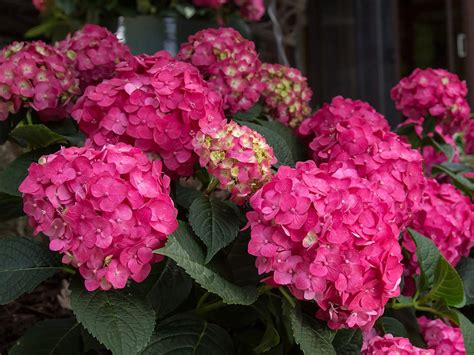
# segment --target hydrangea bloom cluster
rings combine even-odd
[[[115,146],[110,145],[98,150],[88,147],[81,148],[71,147],[41,158],[38,164],[31,164],[27,177],[20,186],[19,191],[23,193],[24,209],[36,234],[41,232],[49,237],[51,250],[63,253],[63,262],[77,267],[84,278],[86,288],[90,291],[97,289],[124,288],[129,278],[141,283],[148,275],[153,263],[159,261],[164,257],[152,254],[154,250],[163,246],[168,236],[177,229],[177,212],[169,195],[169,178],[162,174],[162,166],[160,161],[150,162],[139,149],[120,143]]]
[[[119,42],[116,36],[105,28],[94,24],[86,24],[82,29],[76,32],[57,44],[58,48],[74,60],[74,65],[80,76],[81,85],[84,89],[89,85],[93,85],[98,83],[105,79],[113,77],[116,64],[125,60],[129,60],[132,56],[127,46]]]
[[[198,160],[193,151],[192,139],[198,131],[209,133],[218,131],[225,123],[220,96],[208,89],[206,82],[202,79],[197,69],[190,64],[174,60],[167,54],[159,53],[155,56],[142,56],[134,59],[131,67],[124,65],[119,68],[118,77],[104,81],[96,86],[89,86],[73,108],[72,116],[79,124],[80,129],[88,135],[95,145],[99,146],[120,141],[131,144],[146,151],[158,153],[163,160],[166,170],[172,177],[192,175],[194,165]]]
[[[227,0],[194,0],[192,1],[195,6],[201,7],[205,7],[218,8],[227,3]]]
[[[206,134],[199,131],[193,144],[200,161],[201,166],[207,167],[209,173],[217,178],[222,188],[231,192],[231,199],[238,204],[242,204],[249,199],[251,195],[264,184],[270,180],[272,173],[271,166],[277,162],[272,149],[261,135],[255,131],[245,126],[240,126],[232,120],[221,130],[214,134]]]
[[[474,206],[470,201],[468,197],[464,195],[451,184],[440,184],[434,179],[428,177],[418,211],[414,214],[414,218],[410,227],[433,241],[446,259],[454,266],[457,264],[462,256],[467,256],[472,246],[474,246]],[[406,249],[412,253],[411,265],[416,266],[415,244],[409,236],[405,234],[403,244]]]
[[[429,349],[433,349],[435,355],[442,355],[446,354],[459,355],[466,355],[464,344],[463,337],[460,329],[451,326],[438,319],[431,320],[424,316],[417,319],[424,339]]]
[[[310,141],[309,146],[312,158],[318,163],[324,163],[343,162],[355,168],[360,176],[374,183],[376,192],[383,200],[392,199],[395,203],[391,205],[395,208],[397,222],[404,227],[412,217],[412,211],[419,203],[423,186],[422,158],[418,151],[414,150],[394,133],[390,132],[387,121],[369,105],[364,102],[337,97],[332,100],[331,104],[326,104],[313,116],[305,120],[299,128],[299,133]]]
[[[412,345],[409,339],[401,337],[395,337],[391,334],[387,334],[382,337],[378,336],[373,337],[368,341],[367,348],[361,353],[364,355],[435,355],[434,350],[428,349],[424,349],[416,347]]]
[[[264,63],[260,70],[261,79],[265,86],[262,95],[265,105],[265,110],[271,113],[273,118],[293,128],[298,126],[311,112],[309,104],[312,94],[312,90],[308,87],[306,79],[297,69],[278,64],[272,64]]]
[[[46,5],[47,7],[46,0],[32,0],[32,3],[35,8],[39,11],[42,12],[46,10]]]
[[[224,101],[223,108],[232,112],[249,110],[258,100],[263,87],[258,73],[261,65],[254,43],[242,37],[239,32],[231,28],[220,28],[218,29],[205,29],[189,37],[187,42],[181,45],[177,58],[190,63],[198,68],[212,90],[221,93]]]
[[[297,162],[295,169],[282,165],[272,180],[255,193],[250,202],[253,211],[246,213],[251,229],[251,239],[248,246],[249,253],[257,257],[256,265],[260,274],[271,273],[268,282],[278,285],[286,285],[298,299],[316,301],[320,308],[315,316],[328,321],[329,328],[358,327],[368,331],[383,312],[384,306],[389,299],[399,295],[399,286],[402,274],[401,249],[397,240],[399,229],[392,221],[393,217],[390,206],[375,195],[369,182],[358,177],[356,171],[341,164],[337,170],[328,171],[320,170],[313,161]]]
[[[71,67],[69,60],[58,50],[40,41],[33,42],[16,42],[4,48],[0,54],[0,121],[6,120],[10,114],[16,113],[23,107],[27,107],[39,112],[40,118],[44,120],[63,118],[68,110],[72,97],[80,93],[75,71]]]
[[[265,13],[265,7],[264,0],[234,0],[235,4],[240,7],[240,15],[245,19],[251,21],[258,21],[262,18]]]
[[[471,119],[467,127],[464,138],[465,144],[464,148],[464,152],[467,154],[474,154],[474,119]]]
[[[408,76],[402,79],[391,91],[391,97],[395,102],[397,109],[401,111],[407,118],[418,119],[429,115],[437,118],[444,131],[449,134],[462,130],[470,113],[470,109],[466,100],[467,88],[465,81],[459,80],[458,76],[443,69],[424,69],[417,68]]]

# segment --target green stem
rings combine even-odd
[[[296,304],[293,298],[284,287],[281,287],[277,289],[281,292],[285,299],[289,302],[293,309],[296,305]]]
[[[206,190],[206,193],[209,194],[217,187],[219,183],[218,179],[213,176],[212,176],[210,181]]]
[[[205,292],[200,298],[196,306],[196,312],[199,312],[204,303],[210,295],[210,293],[209,292]]]
[[[418,311],[422,311],[431,313],[436,315],[441,318],[445,318],[447,316],[432,307],[423,306],[418,304],[418,302],[412,302],[410,303],[391,303],[389,307],[393,308],[391,309],[396,309],[413,308]]]
[[[200,315],[203,315],[210,312],[214,311],[221,308],[225,307],[227,305],[221,300],[204,306],[203,306],[196,310],[196,313]]]
[[[430,307],[421,306],[417,305],[415,308],[416,310],[428,312],[432,313],[436,315],[442,319],[447,317],[445,315],[437,310]]]
[[[68,267],[63,267],[62,271],[72,274],[72,275],[76,274],[76,271],[75,270]]]
[[[273,288],[273,286],[267,285],[263,285],[259,287],[258,288],[258,294],[260,295],[265,294],[272,290]]]

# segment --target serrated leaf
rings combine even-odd
[[[233,343],[228,333],[222,328],[215,324],[210,323],[198,317],[187,314],[179,314],[163,321],[158,325],[155,333],[148,345],[141,353],[141,355],[169,354],[192,355],[209,355],[213,354],[226,355],[230,355],[234,354]]]
[[[207,247],[207,255],[205,261],[206,264],[213,258],[216,253],[229,244],[237,237],[239,230],[239,216],[234,209],[225,203],[217,199],[210,197],[204,196],[197,197],[191,205],[189,211],[189,222],[193,230],[196,234]]]
[[[5,221],[10,219],[19,217],[24,215],[23,208],[23,201],[21,197],[16,196],[12,196],[8,194],[4,193],[0,193],[0,221]]]
[[[71,307],[79,322],[108,349],[115,355],[131,355],[136,354],[146,346],[152,334],[155,323],[155,313],[151,305],[142,294],[133,289],[129,289],[89,292],[83,286],[80,280],[71,284]]]
[[[464,290],[461,278],[453,267],[442,257],[440,257],[435,272],[432,288],[426,297],[433,299],[441,299],[445,301],[447,305],[459,308],[465,306],[465,297]]]
[[[239,125],[240,124],[244,125],[254,130],[259,133],[265,138],[267,142],[273,149],[273,151],[278,161],[276,165],[277,166],[283,165],[292,166],[296,163],[295,159],[294,159],[290,148],[288,144],[282,136],[278,133],[268,128],[254,123],[239,121]]]
[[[465,257],[463,257],[460,261],[456,267],[459,274],[463,281],[466,298],[466,304],[469,305],[474,303],[474,277],[473,279],[474,271],[474,259]]]
[[[187,209],[189,209],[194,200],[204,195],[203,194],[203,193],[193,188],[182,186],[180,183],[176,184],[176,200],[177,204]]]
[[[7,304],[23,294],[32,291],[36,286],[62,268],[57,262],[52,253],[44,246],[30,239],[19,237],[5,237],[0,239],[0,304]]]
[[[359,355],[361,351],[362,343],[363,340],[362,333],[359,329],[341,329],[337,331],[332,343],[337,355]]]
[[[199,284],[205,289],[212,293],[219,295],[223,299],[223,303],[232,304],[250,305],[255,302],[258,297],[257,289],[253,287],[240,287],[230,282],[209,266],[205,265],[205,255],[198,243],[194,240],[189,227],[185,222],[181,222],[178,230],[170,236],[166,245],[162,248],[154,251],[157,253],[170,257],[181,267]]]
[[[30,145],[33,149],[47,147],[51,145],[62,144],[68,144],[67,139],[61,135],[53,131],[43,124],[35,124],[31,125],[21,125],[16,127],[9,135],[16,141],[24,144],[26,143]]]
[[[474,324],[465,316],[460,312],[457,312],[461,330],[463,337],[465,349],[466,354],[474,354]]]
[[[246,121],[250,121],[255,119],[259,117],[262,111],[262,105],[257,103],[248,110],[243,112],[238,112],[233,115],[233,118],[239,120]]]
[[[260,121],[261,125],[272,130],[272,131],[277,133],[283,138],[290,149],[292,157],[295,162],[299,161],[303,161],[306,159],[304,145],[301,143],[301,139],[295,135],[294,130],[293,130],[280,122],[276,121]]]
[[[178,267],[174,261],[168,259],[164,268],[153,285],[152,285],[147,294],[147,298],[151,303],[156,313],[158,318],[162,318],[177,308],[188,296],[192,288],[192,280],[182,269]]]
[[[283,307],[284,311],[289,317],[295,341],[298,344],[305,355],[321,354],[330,355],[336,355],[336,352],[332,344],[332,336],[330,330],[316,321],[316,320],[301,313],[299,309],[291,307],[287,302],[284,302]]]
[[[32,162],[37,162],[40,157],[46,154],[50,154],[58,149],[58,147],[50,147],[36,150],[24,154],[20,156],[8,165],[4,170],[0,171],[0,192],[2,192],[14,196],[21,196],[21,194],[18,190],[19,186],[26,177],[28,173],[28,169]]]
[[[380,326],[385,334],[391,334],[396,337],[403,337],[408,338],[408,333],[406,329],[402,323],[398,320],[394,318],[390,317],[381,317],[377,322],[378,326]]]
[[[456,173],[447,168],[443,163],[442,165],[434,165],[432,168],[432,174],[443,173],[447,175],[451,178],[454,185],[458,188],[465,194],[470,197],[474,196],[474,183],[464,176],[464,172]]]
[[[417,232],[409,228],[408,231],[414,241],[416,245],[416,253],[417,257],[422,273],[426,279],[426,286],[432,285],[434,278],[435,271],[440,255],[439,251],[436,246],[431,240]]]
[[[248,243],[250,239],[249,230],[242,232],[241,231],[232,246],[227,257],[228,262],[231,268],[231,272],[233,276],[233,280],[238,286],[251,285],[258,286],[261,277],[258,275],[258,271],[255,265],[256,258],[248,253]]]
[[[72,355],[81,355],[81,338],[80,327],[75,319],[53,319],[42,321],[37,323],[24,334],[15,344],[9,352],[10,355],[61,355],[65,354]]]

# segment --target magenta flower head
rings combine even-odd
[[[272,64],[264,63],[260,70],[260,76],[265,87],[262,93],[262,98],[264,102],[264,110],[271,115],[274,119],[294,128],[298,126],[306,118],[310,115],[311,111],[309,104],[312,94],[312,90],[308,87],[306,78],[297,69],[277,64]]]
[[[15,42],[3,49],[0,53],[0,121],[5,121],[10,114],[15,114],[22,108],[30,108],[38,112],[41,119],[45,121],[64,118],[69,110],[72,98],[80,93],[78,80],[69,60],[58,50],[40,41],[32,42]]]
[[[96,146],[119,142],[129,143],[146,151],[158,153],[163,161],[166,172],[173,177],[192,175],[194,164],[199,160],[193,149],[192,140],[198,131],[206,133],[217,132],[225,123],[220,96],[209,89],[206,82],[202,79],[197,69],[190,64],[174,60],[167,54],[158,53],[155,57],[155,62],[151,56],[141,56],[132,61],[133,66],[121,65],[116,78],[104,81],[96,86],[89,86],[73,108],[72,116],[79,124],[80,128]]]
[[[467,154],[474,154],[474,119],[470,119],[467,128],[465,132],[464,139],[465,144],[464,148],[464,152]]]
[[[69,34],[67,38],[56,44],[59,49],[74,61],[75,67],[79,74],[81,82],[81,86],[84,90],[88,85],[94,85],[105,79],[109,79],[113,77],[115,72],[115,67],[119,62],[130,60],[132,56],[127,46],[119,42],[116,36],[105,28],[94,24],[86,24],[82,29],[74,33],[73,35]]]
[[[250,202],[253,211],[247,213],[248,224],[251,229],[251,239],[248,246],[249,253],[257,257],[256,265],[260,274],[269,274],[268,282],[275,285],[287,286],[296,297],[303,300],[314,300],[319,307],[316,317],[327,321],[330,329],[353,328],[370,329],[383,312],[384,306],[390,298],[398,296],[402,272],[401,249],[397,240],[400,229],[392,222],[393,218],[390,206],[375,195],[372,185],[366,180],[359,178],[356,171],[340,163],[340,168],[332,172],[319,169],[313,161],[297,162],[296,168],[281,166],[272,180],[255,193]]]
[[[242,204],[247,201],[254,192],[271,179],[272,172],[271,167],[277,162],[272,149],[261,135],[255,131],[245,126],[240,126],[232,120],[221,130],[216,133],[208,134],[202,132],[198,132],[193,143],[195,151],[199,157],[200,164],[208,169],[209,173],[217,178],[221,188],[230,191],[232,200],[238,204]]]
[[[226,3],[227,3],[227,0],[192,0],[192,1],[195,6],[202,7],[208,7],[217,9]]]
[[[465,355],[466,353],[462,334],[460,329],[447,324],[439,319],[431,320],[424,316],[417,319],[424,339],[429,349],[433,349],[435,355],[442,355],[446,354],[459,355]]]
[[[409,339],[401,337],[395,337],[391,334],[387,334],[382,337],[380,336],[375,336],[371,338],[368,342],[367,347],[362,353],[364,355],[396,355],[433,355],[437,354],[434,350],[430,349],[424,349],[416,347],[412,345]]]
[[[103,290],[124,288],[129,278],[141,283],[150,273],[152,263],[160,261],[164,257],[153,254],[153,250],[164,246],[168,236],[177,229],[177,211],[169,195],[170,179],[162,173],[161,161],[150,162],[140,150],[120,142],[117,146],[109,145],[97,150],[90,147],[62,149],[56,153],[40,158],[39,163],[30,166],[28,175],[18,189],[23,193],[24,209],[36,234],[42,233],[48,236],[50,249],[63,254],[63,262],[77,267],[84,278],[86,287],[90,292],[99,288]]]
[[[234,0],[235,4],[240,7],[240,15],[245,19],[249,21],[258,21],[262,18],[265,13],[265,7],[264,0]]]
[[[190,63],[197,67],[212,90],[219,92],[223,98],[223,108],[232,112],[244,111],[250,109],[259,99],[263,86],[259,77],[261,63],[256,52],[254,43],[241,36],[239,32],[231,28],[221,28],[217,29],[205,29],[189,37],[187,42],[181,45],[177,58]]]
[[[424,183],[422,167],[422,158],[419,152],[414,150],[394,133],[390,132],[387,121],[369,105],[364,102],[337,97],[332,100],[331,104],[326,104],[313,116],[305,120],[299,128],[299,132],[302,136],[310,141],[309,147],[312,158],[319,164],[326,163],[343,162],[355,168],[360,176],[374,182],[377,195],[386,201],[391,200],[395,211],[395,221],[402,227],[406,225],[412,217],[413,211],[419,203]]]
[[[435,69],[429,68],[424,70],[417,68],[408,76],[402,79],[391,91],[391,96],[395,103],[397,108],[408,118],[417,119],[428,116],[435,117],[443,129],[448,135],[462,130],[469,118],[470,109],[466,99],[467,93],[467,87],[465,81],[461,81],[456,74],[451,73],[443,69]]]
[[[443,255],[451,265],[456,266],[462,256],[467,256],[474,245],[474,206],[470,201],[468,197],[464,195],[451,184],[440,184],[434,179],[428,177],[419,208],[415,215],[410,227],[433,241]],[[411,263],[416,266],[415,244],[409,236],[405,234],[403,244],[405,248],[413,254]]]
[[[47,6],[46,0],[32,0],[32,3],[35,8],[39,11],[42,12],[46,10]]]

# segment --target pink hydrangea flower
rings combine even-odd
[[[234,2],[240,9],[240,15],[245,19],[251,21],[258,21],[262,18],[265,13],[265,7],[264,0],[234,0]]]
[[[89,85],[94,85],[105,79],[109,79],[113,77],[115,72],[115,67],[119,62],[130,60],[132,56],[127,46],[119,42],[116,36],[105,28],[94,24],[86,24],[82,29],[74,33],[73,35],[69,34],[67,38],[57,44],[57,47],[64,53],[74,60],[75,67],[79,74],[81,82],[81,86],[85,89]]]
[[[161,161],[150,162],[140,150],[120,142],[116,146],[108,145],[99,150],[88,147],[81,148],[71,147],[41,158],[38,164],[34,163],[30,166],[28,175],[19,187],[19,191],[23,193],[24,211],[28,215],[30,224],[35,228],[35,234],[42,233],[48,236],[50,240],[49,249],[63,254],[63,262],[78,268],[85,281],[86,288],[90,291],[97,289],[123,288],[129,279],[139,282],[143,281],[150,272],[152,263],[160,261],[164,257],[153,254],[153,250],[164,246],[168,236],[177,229],[177,211],[169,195],[170,179],[162,173]]]
[[[387,334],[384,336],[375,336],[371,338],[368,342],[367,347],[362,353],[364,355],[435,355],[434,351],[430,349],[424,349],[416,347],[412,345],[409,339],[401,337],[395,337],[391,334]]]
[[[192,0],[192,1],[195,6],[202,7],[218,8],[227,3],[227,0]]]
[[[238,204],[242,204],[249,199],[251,195],[264,184],[270,180],[272,172],[271,166],[277,162],[272,149],[260,134],[245,126],[240,126],[232,120],[221,130],[215,133],[207,134],[202,132],[198,132],[193,143],[195,151],[199,157],[200,164],[208,169],[209,173],[217,178],[221,188],[231,192],[231,199]]]
[[[446,259],[454,266],[457,264],[462,256],[467,256],[474,245],[474,206],[470,201],[468,197],[464,195],[451,184],[439,184],[435,179],[427,178],[426,185],[419,206],[419,210],[414,214],[414,218],[410,226],[413,229],[432,240]],[[416,248],[412,239],[406,234],[403,240],[403,246],[413,254],[409,262],[411,266],[407,267],[407,273],[411,274],[416,271],[417,265],[415,252]]]
[[[360,328],[369,330],[383,313],[384,306],[390,298],[398,296],[402,272],[401,251],[398,241],[399,229],[393,222],[391,206],[377,197],[370,182],[357,176],[357,172],[341,163],[338,169],[331,171],[320,170],[313,161],[297,162],[296,168],[281,166],[272,180],[255,193],[250,201],[253,211],[247,213],[248,224],[251,228],[251,239],[248,246],[249,253],[257,257],[256,265],[260,274],[269,273],[268,282],[276,285],[287,286],[296,297],[303,300],[314,300],[320,308],[315,317],[327,320],[330,329],[349,328]]]
[[[222,94],[223,100],[223,108],[232,112],[249,110],[259,99],[263,86],[258,74],[261,64],[254,43],[242,37],[239,32],[231,28],[220,28],[218,29],[205,29],[189,37],[187,42],[181,45],[177,58],[190,63],[197,67],[203,76],[208,82],[211,89]]]
[[[397,108],[408,118],[421,118],[429,115],[436,118],[445,133],[450,134],[463,130],[468,119],[469,119],[470,109],[466,99],[467,93],[467,87],[465,81],[459,80],[458,76],[443,69],[435,69],[429,68],[424,70],[417,68],[408,76],[402,79],[391,91],[391,96],[395,103]]]
[[[194,165],[197,161],[197,157],[193,150],[192,140],[198,131],[209,133],[218,131],[226,122],[221,107],[221,97],[209,89],[196,68],[187,63],[176,61],[166,52],[160,52],[153,56],[138,56],[130,64],[124,63],[118,67],[118,77],[104,81],[96,86],[89,86],[73,108],[72,116],[79,124],[80,129],[87,135],[96,146],[119,142],[129,143],[146,151],[158,153],[162,159],[167,172],[173,177],[192,175]]]
[[[46,10],[47,5],[46,0],[32,0],[32,3],[35,8],[39,11],[42,12]]]
[[[58,50],[40,41],[32,42],[15,42],[3,49],[0,53],[0,121],[5,121],[10,114],[15,114],[22,108],[30,108],[38,112],[41,119],[45,121],[64,118],[69,110],[72,98],[80,93],[78,80],[69,60]]]
[[[466,353],[462,334],[460,329],[447,324],[439,319],[431,320],[424,316],[417,319],[424,339],[428,347],[433,350],[435,355],[443,355],[447,354],[454,355],[465,355]]]
[[[264,108],[273,118],[293,128],[298,126],[311,112],[309,104],[312,94],[312,90],[308,87],[306,78],[297,69],[277,64],[272,64],[264,63],[260,70],[260,75],[265,87],[262,93],[262,98],[265,104]]]
[[[465,142],[464,151],[467,154],[474,154],[474,119],[470,119],[472,120],[469,120],[469,123],[465,132],[464,139]]]
[[[392,199],[395,215],[395,220],[402,228],[408,223],[421,198],[424,181],[422,166],[422,158],[418,151],[414,150],[394,133],[390,132],[387,121],[369,105],[365,102],[335,97],[330,104],[326,104],[311,117],[305,120],[299,128],[299,133],[308,140],[311,156],[318,164],[339,162],[343,162],[355,168],[360,176],[374,183],[375,193],[384,200]]]

